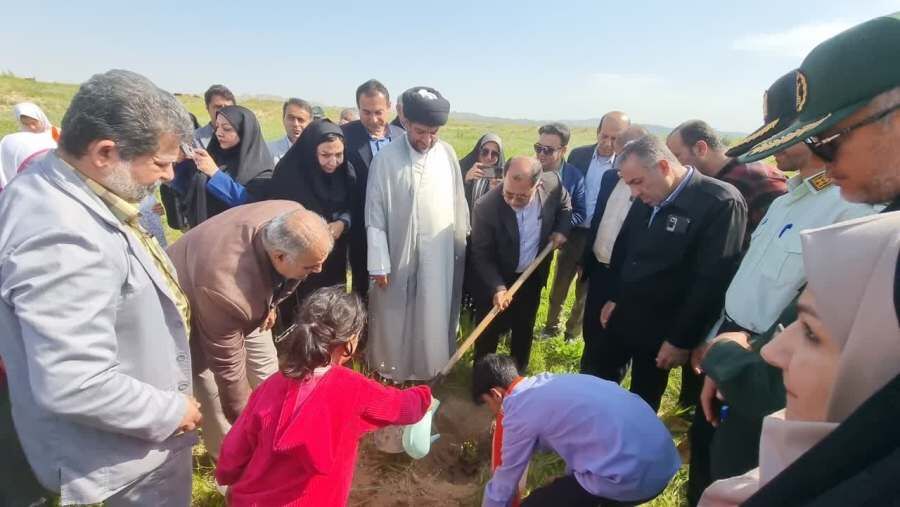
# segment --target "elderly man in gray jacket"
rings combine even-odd
[[[126,71],[111,71],[93,77],[79,88],[63,120],[59,149],[38,160],[0,195],[0,352],[7,370],[13,419],[26,456],[42,486],[61,495],[61,504],[188,506],[191,500],[191,449],[201,415],[192,394],[188,333],[189,309],[170,262],[158,244],[138,224],[137,203],[154,190],[160,181],[173,178],[172,164],[180,157],[180,144],[191,140],[190,119],[177,100],[142,76]]]

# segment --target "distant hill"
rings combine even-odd
[[[480,115],[475,113],[458,112],[454,111],[451,116],[458,121],[477,123],[510,124],[521,125],[539,125],[552,120],[513,119]],[[601,118],[576,119],[570,119],[558,120],[572,128],[588,128],[595,129],[599,123],[600,119]],[[639,124],[653,134],[662,137],[668,135],[674,127],[665,126],[650,124]],[[729,131],[721,131],[720,134],[727,140],[736,140],[745,137],[748,133]]]
[[[533,153],[532,145],[536,139],[537,126],[547,121],[528,119],[511,119],[454,111],[447,126],[442,129],[441,137],[452,144],[460,156],[470,152],[476,139],[489,130],[498,134],[504,139],[504,149],[508,155]],[[18,129],[11,111],[15,103],[28,100],[38,103],[45,111],[54,124],[59,124],[72,96],[79,86],[75,84],[45,82],[15,76],[10,73],[0,73],[0,137]],[[258,118],[265,138],[271,140],[284,135],[281,117],[281,106],[284,99],[273,95],[257,95],[239,96],[239,102],[253,110]],[[570,146],[578,146],[595,142],[595,133],[599,118],[563,121],[573,130]],[[195,114],[202,124],[207,122],[208,118],[203,102],[202,94],[180,92],[176,94],[189,110]],[[652,134],[664,136],[671,131],[671,127],[652,125],[644,125]],[[324,106],[327,115],[335,120],[342,108]],[[727,141],[734,142],[744,135],[736,132],[724,132]]]

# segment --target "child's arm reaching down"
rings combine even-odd
[[[373,380],[365,379],[365,384],[360,395],[360,402],[362,406],[362,418],[367,431],[390,425],[406,425],[415,423],[422,419],[432,402],[432,398],[430,388],[426,386],[417,386],[402,390],[382,385]]]

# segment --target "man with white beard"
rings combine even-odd
[[[397,381],[430,379],[442,368],[455,348],[465,256],[466,237],[469,225],[468,209],[457,155],[449,144],[438,139],[438,130],[447,122],[450,106],[437,90],[425,87],[414,87],[400,97],[407,122],[407,132],[381,150],[371,163],[366,194],[365,217],[368,248],[368,270],[373,282],[369,290],[369,365],[385,377]]]
[[[94,76],[77,91],[62,122],[63,131],[58,149],[38,159],[0,194],[0,355],[5,363],[12,414],[24,454],[42,488],[60,496],[61,504],[150,505],[189,505],[191,492],[191,451],[202,414],[192,394],[190,353],[188,345],[189,307],[169,259],[155,240],[139,224],[138,203],[162,182],[173,179],[173,163],[181,157],[181,146],[192,141],[191,121],[185,108],[171,95],[140,75],[120,69]]]

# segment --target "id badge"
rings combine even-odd
[[[686,233],[691,222],[690,218],[682,216],[669,214],[666,218],[666,231],[676,234],[682,234]]]

